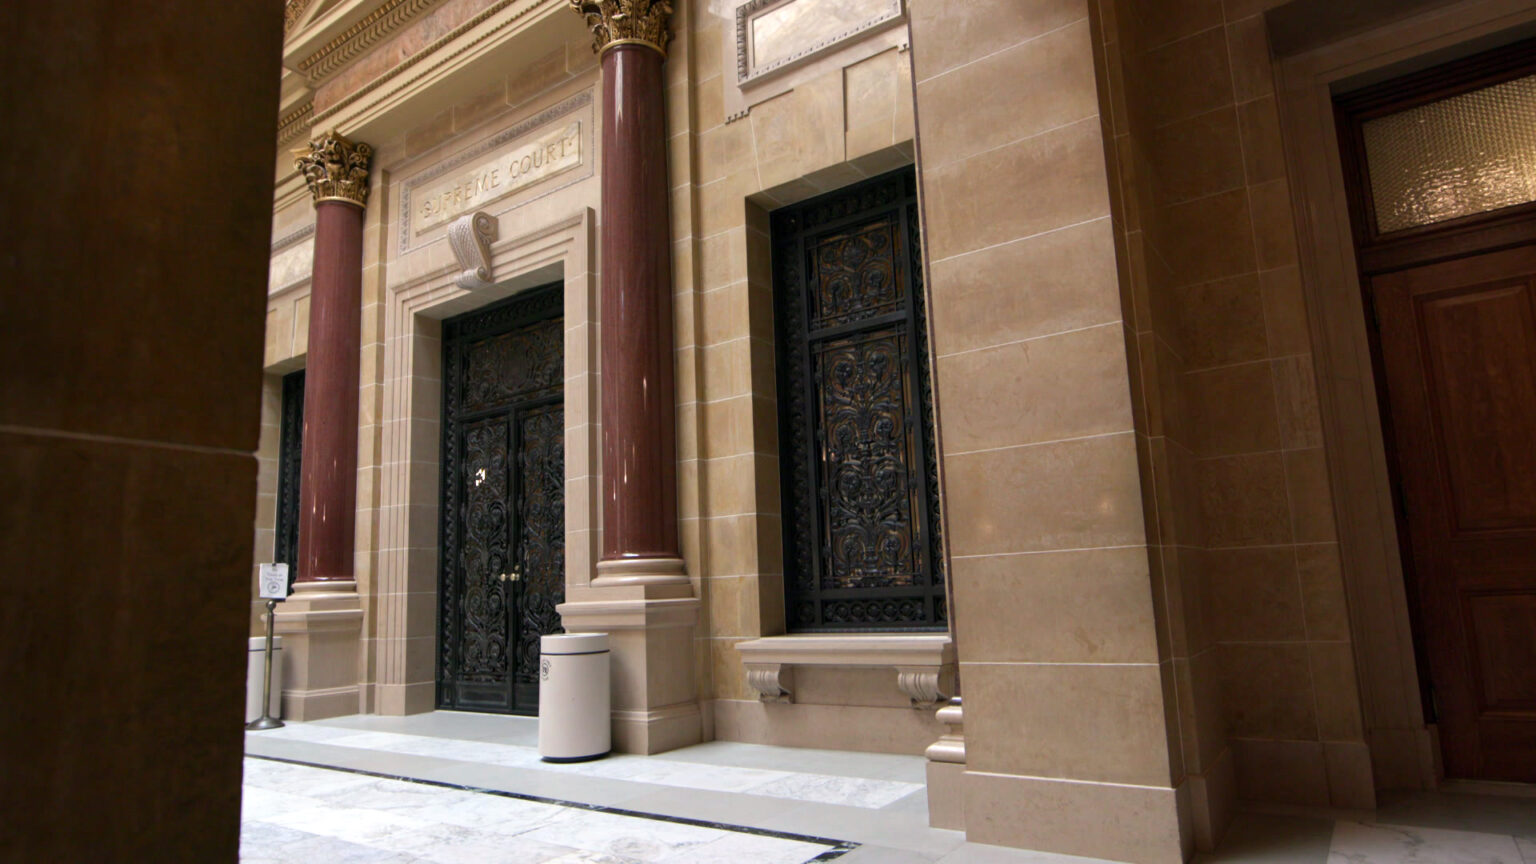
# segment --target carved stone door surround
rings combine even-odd
[[[594,426],[585,419],[594,416],[597,392],[596,370],[592,368],[595,282],[591,264],[596,218],[585,206],[532,231],[517,231],[506,216],[487,248],[489,280],[471,290],[458,280],[466,268],[445,242],[424,247],[411,267],[401,267],[386,289],[382,460],[377,501],[379,520],[370,650],[377,713],[398,714],[431,710],[435,703],[436,623],[438,563],[439,479],[442,353],[440,340],[443,320],[555,281],[561,282],[565,356],[564,393],[560,403],[564,419],[566,497],[565,510],[566,551],[564,576],[567,589],[588,584],[595,558]]]

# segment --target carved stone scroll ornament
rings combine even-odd
[[[672,7],[670,0],[569,0],[572,9],[585,18],[588,28],[594,33],[594,51],[600,53],[613,46],[624,44],[639,44],[648,46],[665,55],[670,35],[668,25]]]
[[[365,208],[367,203],[369,166],[372,154],[372,147],[364,143],[353,142],[333,130],[310,141],[308,147],[295,150],[295,168],[303,174],[316,202],[331,200],[344,201]]]
[[[770,702],[788,703],[793,701],[791,690],[792,686],[792,666],[781,664],[744,664],[748,687],[758,693],[761,701]]]
[[[498,238],[498,221],[485,212],[476,212],[460,218],[451,224],[447,232],[450,245],[462,271],[455,281],[462,288],[472,291],[484,289],[492,285],[492,266],[490,258],[490,244]]]

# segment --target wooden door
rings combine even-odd
[[[503,713],[535,713],[538,707],[539,638],[561,630],[556,607],[564,598],[564,488],[563,339],[559,285],[445,322],[444,329],[444,390],[439,612],[438,708]]]
[[[1417,600],[1447,776],[1536,783],[1536,244],[1375,275],[1368,282],[1379,323],[1379,343]]]

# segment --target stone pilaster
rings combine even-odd
[[[316,234],[311,286],[300,491],[299,544],[295,594],[278,609],[275,629],[286,637],[284,715],[300,721],[357,712],[359,679],[358,651],[362,614],[354,574],[363,215],[367,202],[371,147],[331,131],[296,152],[295,168],[303,173],[316,202]]]
[[[693,635],[699,603],[686,576],[679,545],[677,511],[672,291],[663,68],[671,5],[663,0],[571,0],[572,8],[587,20],[602,58],[603,98],[601,206],[601,301],[603,553],[590,588],[572,589],[560,610],[567,631],[611,631],[614,656],[614,743],[622,751],[654,753],[696,742],[702,736],[693,671]]]

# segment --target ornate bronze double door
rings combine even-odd
[[[532,713],[537,710],[540,636],[562,631],[556,607],[564,598],[564,493],[563,339],[560,290],[555,286],[444,322],[444,376],[438,690],[439,708],[502,713]]]

